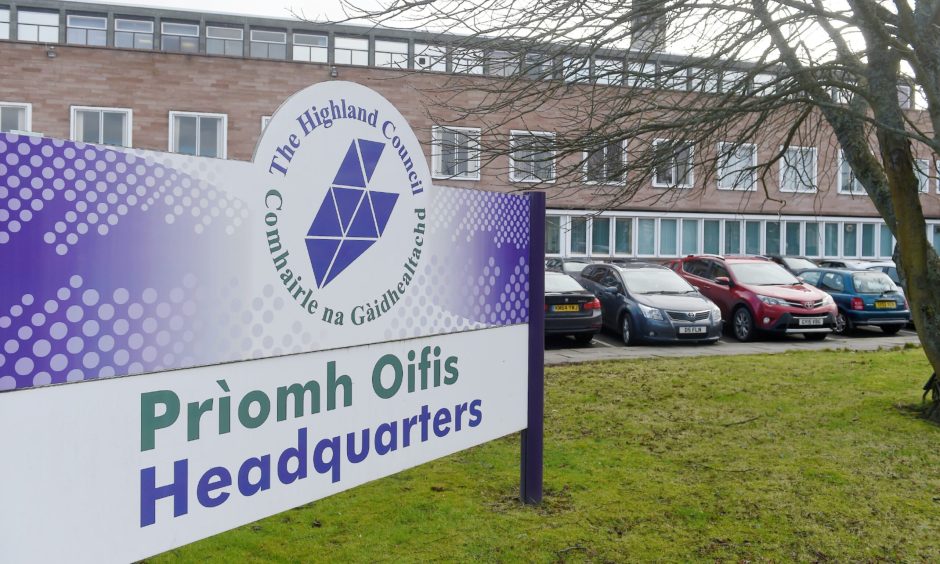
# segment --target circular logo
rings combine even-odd
[[[270,254],[269,276],[276,279],[289,300],[313,318],[336,326],[369,324],[380,318],[402,300],[419,270],[427,225],[426,191],[431,185],[427,164],[420,144],[401,114],[379,94],[361,85],[345,82],[330,82],[313,85],[292,97],[273,115],[255,152],[255,165],[265,167],[266,186],[259,193],[264,205],[264,242]]]

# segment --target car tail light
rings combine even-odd
[[[545,304],[545,312],[548,312],[549,308],[548,304],[546,302]]]
[[[588,302],[583,305],[583,310],[589,310],[600,309],[601,305],[599,299],[595,298],[590,302]]]
[[[851,301],[851,309],[856,310],[864,310],[864,302],[862,298],[857,297],[853,297]]]

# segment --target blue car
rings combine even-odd
[[[867,325],[879,327],[885,334],[894,334],[910,322],[911,314],[906,300],[900,288],[883,272],[871,270],[856,270],[819,268],[801,271],[799,276],[802,280],[819,288],[832,296],[838,308],[838,312],[833,329],[835,333],[844,334],[851,332],[855,327]]]
[[[631,345],[647,342],[718,342],[722,331],[722,317],[718,307],[672,270],[663,266],[645,263],[633,263],[624,265],[604,264],[591,264],[581,272],[581,283],[596,295],[600,301],[604,326],[621,334],[624,344]]]

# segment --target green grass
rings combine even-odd
[[[155,557],[151,562],[466,561],[593,561],[888,561],[937,562],[940,555],[940,428],[917,418],[918,390],[931,372],[920,349],[870,353],[834,352],[613,362],[549,368],[546,375],[545,500],[539,508],[518,503],[519,439],[514,435]]]

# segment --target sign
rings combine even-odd
[[[0,278],[0,471],[0,561],[128,561],[143,558],[525,428],[523,498],[538,502],[541,490],[541,379],[533,388],[529,373],[541,375],[541,308],[528,298],[541,287],[541,222],[545,199],[433,186],[421,146],[401,114],[379,94],[353,83],[331,82],[311,86],[287,100],[268,125],[250,163],[90,145],[38,137],[0,135],[0,262],[8,274]]]

